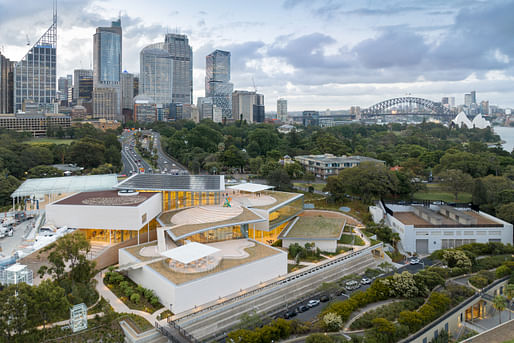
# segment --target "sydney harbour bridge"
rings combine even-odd
[[[364,117],[370,117],[388,115],[429,115],[446,119],[451,119],[455,114],[449,109],[444,106],[439,102],[435,102],[428,99],[406,96],[405,97],[401,97],[389,99],[377,103],[366,109],[361,109],[361,115]]]

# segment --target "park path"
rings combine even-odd
[[[122,313],[130,313],[138,315],[144,318],[149,321],[152,325],[156,322],[159,315],[166,310],[166,306],[160,309],[151,314],[147,312],[136,310],[131,309],[118,298],[103,282],[104,272],[98,272],[95,278],[97,282],[96,289],[101,296],[110,304],[115,312]]]
[[[385,300],[378,302],[373,303],[366,306],[353,312],[350,316],[348,320],[345,324],[343,328],[344,331],[346,332],[350,331],[349,328],[352,323],[363,315],[367,312],[388,304],[403,301],[400,299],[387,299],[389,300]],[[359,331],[361,330],[356,330]]]

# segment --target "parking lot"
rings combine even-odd
[[[31,219],[18,224],[14,226],[13,235],[12,237],[7,236],[7,237],[0,238],[0,249],[1,247],[0,253],[5,256],[10,256],[16,251],[21,249],[22,244],[24,240],[25,235],[27,235],[33,227],[35,220]]]

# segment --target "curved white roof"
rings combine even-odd
[[[465,126],[470,129],[473,128],[473,124],[472,123],[468,118],[464,112],[463,111],[459,113],[452,121],[454,123],[458,126],[461,127]]]
[[[483,129],[491,126],[490,122],[485,119],[481,114],[479,114],[473,119],[472,124],[475,128]]]

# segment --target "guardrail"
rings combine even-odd
[[[338,266],[340,263],[349,261],[368,253],[383,246],[382,242],[374,245],[340,257],[321,262],[316,265],[299,270],[279,279],[259,288],[210,306],[176,319],[177,322],[182,322],[194,316],[207,312],[211,314],[214,309],[216,314],[221,310],[220,307],[230,305],[234,306],[236,302],[248,298],[262,295],[266,292],[274,291],[274,288],[283,286],[288,283],[293,282],[297,282],[305,277],[309,277],[320,272],[332,267]],[[203,319],[203,316],[200,316],[190,323]]]

